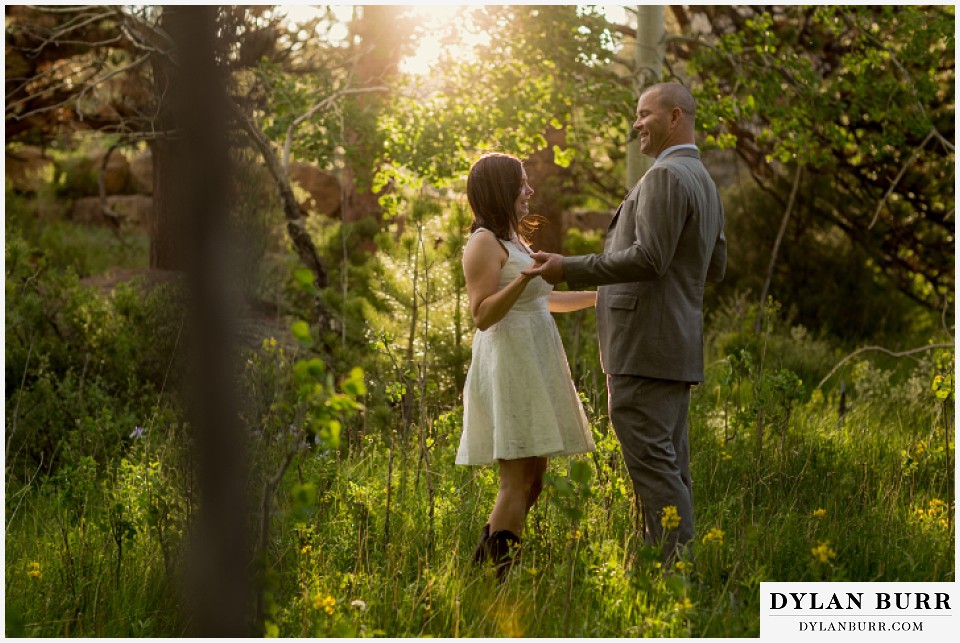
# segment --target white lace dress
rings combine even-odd
[[[500,459],[515,459],[527,457],[569,455],[595,450],[592,434],[572,380],[569,366],[556,325],[548,310],[548,296],[554,288],[540,277],[530,281],[517,301],[504,318],[484,331],[477,330],[473,341],[472,362],[467,374],[464,390],[464,427],[456,459],[458,465],[484,465]],[[499,286],[501,290],[533,261],[515,243],[505,242],[509,256],[501,271]]]

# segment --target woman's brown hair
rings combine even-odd
[[[502,153],[484,153],[471,167],[467,180],[467,196],[474,218],[470,231],[474,232],[481,227],[492,231],[498,238],[509,240],[513,229],[524,238],[528,237],[538,225],[535,218],[528,217],[521,221],[517,217],[515,203],[520,193],[523,183],[522,162],[514,156]]]

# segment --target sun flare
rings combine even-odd
[[[416,19],[418,26],[422,31],[415,52],[403,60],[399,67],[401,72],[422,76],[427,75],[444,54],[448,57],[455,60],[463,59],[469,56],[474,46],[487,42],[489,38],[484,34],[480,34],[464,29],[464,21],[469,19],[466,7],[455,5],[420,5],[411,7],[408,15]],[[457,41],[451,42],[449,38],[445,38],[444,33],[454,28],[457,33]]]
[[[408,6],[404,16],[413,18],[418,30],[418,35],[413,52],[403,58],[398,69],[403,73],[421,77],[429,75],[441,59],[464,60],[471,56],[476,47],[489,43],[489,35],[471,27],[471,14],[477,7],[473,5],[430,4]],[[338,22],[325,34],[328,38],[344,40],[349,36],[347,26],[357,6],[348,4],[329,7]],[[283,10],[289,21],[296,23],[302,23],[319,15],[319,8],[309,5],[284,5]],[[600,10],[615,22],[627,23],[627,13],[622,5],[599,5]]]

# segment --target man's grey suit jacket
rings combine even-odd
[[[564,277],[570,285],[600,285],[596,307],[602,369],[607,375],[631,375],[696,383],[704,380],[702,300],[705,282],[720,282],[727,266],[723,208],[716,185],[705,169],[696,150],[682,149],[672,152],[652,166],[624,199],[609,225],[603,253],[563,258]]]

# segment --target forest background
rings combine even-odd
[[[5,6],[5,631],[8,636],[178,636],[186,634],[294,636],[758,636],[760,581],[953,581],[954,559],[954,236],[955,15],[953,6],[511,6],[185,7],[9,7]],[[696,559],[659,574],[656,553],[635,541],[635,501],[606,412],[592,310],[556,317],[598,447],[590,456],[551,462],[544,496],[528,520],[522,561],[502,585],[468,560],[496,490],[495,468],[454,467],[472,331],[459,259],[470,218],[463,193],[466,169],[482,150],[501,150],[526,158],[537,212],[547,221],[533,240],[535,247],[574,253],[599,251],[608,216],[646,166],[629,131],[639,90],[660,79],[686,83],[698,101],[698,145],[723,194],[730,251],[726,280],[705,294],[707,380],[695,389],[690,418],[698,517]]]

